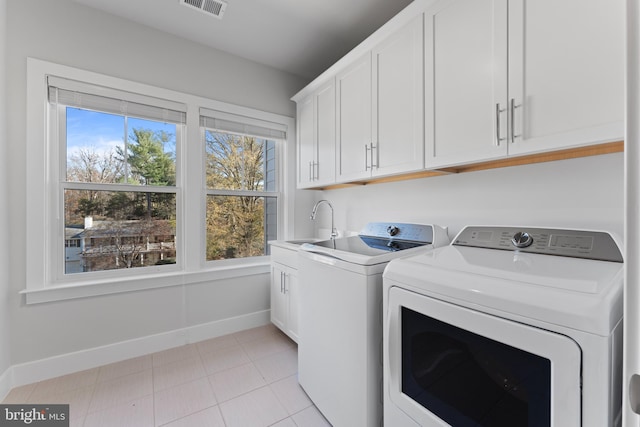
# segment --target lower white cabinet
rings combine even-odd
[[[272,260],[271,265],[271,322],[297,343],[298,341],[299,317],[299,305],[297,265],[295,261],[297,257],[297,251],[272,246],[271,251]]]

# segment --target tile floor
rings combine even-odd
[[[48,380],[15,388],[8,394],[3,403],[70,404],[70,426],[133,427],[157,426],[178,427],[267,427],[303,427],[330,426],[297,383],[297,345],[271,324],[232,334]]]

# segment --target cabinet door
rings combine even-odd
[[[299,307],[298,280],[297,271],[291,269],[286,276],[286,292],[288,299],[288,323],[286,333],[291,338],[297,343],[298,342],[299,320]]]
[[[371,147],[372,143],[371,132],[371,54],[368,53],[337,75],[336,80],[337,89],[338,129],[338,151],[337,155],[338,181],[343,182],[371,176]]]
[[[372,172],[374,176],[406,172],[422,169],[424,165],[424,133],[423,95],[424,79],[423,75],[424,51],[423,18],[421,14],[402,29],[388,38],[372,51],[373,95],[373,108],[374,162]]]
[[[623,0],[565,0],[560,2],[552,0],[510,0],[509,8],[509,99],[514,101],[513,132],[515,141],[509,144],[509,154],[527,153],[623,139],[625,17]]]
[[[308,187],[313,185],[313,171],[316,154],[314,122],[314,98],[312,94],[297,104],[297,127],[298,137],[297,141],[298,157],[297,165],[298,171],[298,187],[303,188]]]
[[[270,314],[271,322],[281,330],[285,331],[287,327],[288,305],[287,296],[285,292],[285,286],[286,274],[285,267],[275,263],[272,263],[271,268],[271,309]]]
[[[335,183],[336,145],[336,107],[335,80],[332,79],[315,92],[315,110],[316,148],[317,158],[313,172],[315,179],[315,185],[323,185]]]
[[[439,3],[425,14],[425,49],[426,65],[425,69],[426,141],[426,167],[430,168],[486,160],[506,156],[507,104],[507,0],[447,0]]]

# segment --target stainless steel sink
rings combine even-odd
[[[297,245],[301,245],[305,243],[314,243],[320,241],[321,241],[321,239],[309,238],[305,239],[297,239],[285,241],[288,243]]]

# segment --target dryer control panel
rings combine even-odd
[[[455,246],[464,246],[542,254],[617,262],[623,262],[621,251],[613,238],[609,233],[601,232],[578,230],[518,227],[469,226],[463,229],[456,237],[451,244]]]

